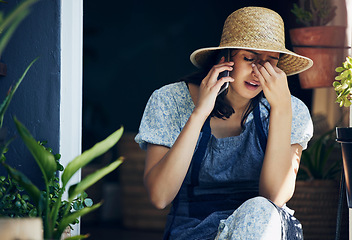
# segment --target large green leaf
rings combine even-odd
[[[94,184],[108,174],[117,168],[122,162],[122,157],[120,157],[120,158],[109,165],[101,169],[100,169],[93,173],[87,176],[77,184],[73,185],[69,188],[69,196],[68,201],[70,202],[79,194],[83,193],[86,189]]]
[[[17,120],[17,118],[14,118],[15,123],[18,131],[22,139],[34,158],[36,160],[37,164],[41,170],[43,175],[46,182],[47,184],[50,180],[50,179],[54,177],[57,170],[57,164],[54,155],[48,151],[35,140],[30,133],[25,127],[24,125]]]
[[[7,96],[3,102],[0,106],[0,128],[2,127],[4,115],[12,99],[12,98],[16,91],[18,87],[19,86],[26,75],[28,71],[34,63],[38,58],[36,58],[31,62],[25,70],[21,77],[20,78],[16,83],[10,90]]]
[[[121,127],[121,128],[113,133],[104,140],[96,144],[91,148],[87,150],[80,155],[78,156],[69,163],[66,167],[62,175],[62,186],[65,187],[68,182],[75,173],[80,169],[97,157],[103,154],[118,142],[118,141],[122,135],[123,131],[123,127]]]
[[[7,170],[7,171],[13,179],[15,179],[20,185],[20,186],[24,188],[25,190],[30,196],[36,206],[39,206],[40,199],[41,193],[39,189],[27,178],[24,174],[17,170],[4,163],[2,163],[3,165]]]
[[[80,210],[74,212],[70,214],[65,216],[60,222],[57,228],[57,229],[56,233],[54,237],[55,239],[59,239],[62,233],[68,225],[75,221],[76,219],[85,215],[95,210],[100,207],[102,203],[98,203],[90,207],[86,207]]]

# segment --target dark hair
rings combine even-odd
[[[219,95],[216,99],[214,108],[211,113],[210,115],[211,117],[215,117],[223,119],[229,118],[235,111],[230,104],[226,101],[225,96],[227,95],[228,91],[229,90],[225,90],[224,92]],[[209,71],[209,69],[203,69],[186,76],[181,79],[181,81],[185,81],[188,85],[190,83],[195,84],[199,86],[202,80],[205,78]],[[246,119],[251,112],[259,103],[263,97],[263,92],[260,92],[258,95],[251,99],[241,119],[241,128],[244,129],[245,127],[245,123]]]

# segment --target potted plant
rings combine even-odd
[[[28,195],[16,180],[10,176],[6,177],[4,176],[0,176],[0,213],[1,221],[4,222],[4,218],[16,218],[16,221],[10,219],[11,224],[13,221],[17,226],[21,220],[19,218],[45,218],[45,212],[42,212],[42,216],[40,216],[36,208]],[[78,195],[71,203],[61,198],[61,205],[59,209],[58,217],[56,223],[56,228],[61,221],[65,215],[65,210],[68,204],[71,212],[80,210],[84,208],[93,206],[93,202],[84,191],[83,193]],[[59,183],[60,178],[56,177],[50,182],[49,191],[49,198],[50,208],[52,208],[55,202],[60,201],[58,197],[62,189]],[[71,235],[71,226],[80,222],[77,217],[65,230],[61,237],[64,239]],[[58,171],[63,172],[65,168],[58,162],[62,155],[58,154],[54,154],[55,159],[58,169]],[[45,142],[39,142],[39,144],[45,148],[48,152],[52,153],[52,149],[44,146]],[[5,157],[3,154],[1,162],[5,162]],[[41,234],[44,225],[40,225]],[[23,222],[28,223],[28,219]],[[36,219],[34,223],[38,223]],[[32,239],[33,235],[31,235]]]
[[[117,143],[121,136],[123,131],[122,127],[104,140],[98,143],[78,156],[69,163],[65,169],[57,163],[58,157],[46,149],[41,143],[34,139],[30,133],[20,121],[14,118],[15,125],[20,136],[35,160],[42,173],[45,185],[45,189],[40,189],[27,178],[26,175],[7,164],[5,154],[9,145],[11,140],[5,141],[3,140],[0,146],[0,163],[5,167],[9,174],[11,180],[15,180],[19,186],[23,188],[27,193],[36,211],[36,216],[42,218],[44,234],[44,239],[60,239],[62,234],[67,227],[76,221],[76,219],[100,207],[101,203],[84,207],[76,211],[72,211],[72,206],[79,196],[83,195],[86,189],[117,168],[122,162],[122,157],[108,165],[87,176],[78,183],[69,187],[68,192],[68,201],[61,198],[67,189],[69,180],[79,170],[97,157],[103,154]],[[6,98],[0,106],[0,130],[2,130],[4,115],[16,91],[30,68],[37,59],[35,59],[30,64],[15,85],[11,87]],[[57,172],[61,169],[63,173],[57,177]],[[87,236],[74,236],[75,240],[79,237],[84,238]]]
[[[299,4],[294,4],[291,11],[295,16],[297,22],[301,27],[290,29],[290,36],[294,51],[304,56],[311,58],[314,63],[313,67],[299,74],[300,84],[302,88],[331,87],[335,74],[334,69],[339,65],[343,58],[343,54],[346,31],[346,26],[325,26],[335,17],[337,7],[333,5],[332,0],[299,0]]]
[[[24,173],[20,172],[8,164],[6,160],[6,152],[13,139],[7,140],[3,130],[3,123],[4,115],[17,89],[28,71],[36,59],[29,64],[29,65],[18,81],[9,89],[8,94],[0,106],[0,164],[8,171],[9,178],[0,177],[0,184],[1,188],[0,195],[1,215],[11,217],[9,225],[13,226],[14,222],[17,222],[27,216],[36,218],[26,218],[24,222],[31,219],[35,223],[34,227],[27,227],[30,231],[19,233],[22,235],[8,231],[12,235],[8,235],[10,239],[43,239],[43,234],[45,239],[60,239],[65,229],[71,224],[76,223],[78,218],[98,208],[102,203],[94,204],[86,197],[85,190],[93,184],[117,168],[122,163],[122,158],[117,159],[108,165],[87,176],[78,183],[71,186],[68,183],[73,175],[83,167],[97,157],[103,154],[117,143],[121,136],[123,131],[122,127],[104,140],[96,144],[90,149],[75,158],[67,165],[65,169],[58,163],[60,156],[56,154],[54,155],[51,150],[33,138],[31,134],[21,122],[14,117],[14,120],[18,133],[32,155],[42,174],[42,178],[44,182],[44,188],[40,188],[31,182]],[[38,0],[26,0],[19,4],[6,18],[0,11],[0,56],[10,38],[20,22],[29,14],[29,7]],[[1,238],[3,239],[6,234],[5,229],[10,231],[10,228],[1,228]],[[8,226],[5,222],[10,219],[1,218],[1,226]],[[71,237],[77,239],[85,238],[85,235]],[[68,192],[68,199],[63,199],[63,194]],[[39,232],[41,236],[32,235]],[[62,175],[57,173],[62,170]],[[14,221],[13,217],[18,217]],[[40,223],[38,226],[38,219]]]
[[[78,183],[68,188],[68,200],[64,200],[62,197],[66,190],[68,182],[75,173],[94,159],[104,153],[117,143],[123,132],[123,128],[119,129],[104,140],[98,143],[88,150],[84,152],[71,161],[63,171],[61,177],[55,176],[58,170],[58,165],[55,159],[55,156],[34,139],[25,127],[15,118],[15,123],[18,131],[22,139],[31,153],[42,173],[45,184],[45,189],[40,189],[34,184],[22,173],[13,168],[6,163],[2,156],[2,164],[7,170],[11,178],[15,180],[28,194],[31,200],[38,216],[43,218],[44,239],[59,239],[66,228],[71,224],[75,222],[77,218],[86,214],[100,207],[101,203],[84,207],[76,211],[72,211],[72,206],[77,197],[84,194],[84,191],[89,187],[117,168],[122,162],[122,157],[108,165],[87,176]],[[3,155],[4,148],[6,150],[8,143],[1,149],[0,154]],[[58,177],[60,180],[61,186],[58,188]],[[54,193],[56,196],[49,196]],[[52,190],[56,186],[56,190]],[[83,239],[85,236],[81,236]]]
[[[352,104],[351,100],[352,86],[352,58],[348,55],[345,62],[343,62],[341,66],[334,70],[339,74],[335,78],[333,85],[337,95],[336,100],[340,107],[350,107]],[[343,165],[344,171],[347,190],[347,196],[348,204],[349,208],[352,208],[352,194],[350,186],[352,179],[351,180],[352,168],[351,164],[352,150],[352,127],[336,127],[336,133],[337,141],[341,143],[341,147],[343,160]]]

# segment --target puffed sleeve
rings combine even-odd
[[[161,88],[161,89],[154,91],[147,103],[141,122],[138,133],[135,138],[135,141],[139,144],[141,148],[145,150],[147,147],[147,143],[162,145],[167,147],[171,147],[174,143],[180,133],[179,119],[177,111],[177,105],[172,93],[165,87]]]
[[[307,107],[302,101],[295,97],[292,97],[292,118],[291,139],[291,144],[299,144],[302,146],[303,150],[307,148],[308,141],[312,138],[313,134],[313,125],[311,117],[309,111]]]

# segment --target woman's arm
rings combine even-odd
[[[223,62],[213,67],[201,83],[195,108],[180,134],[173,145],[170,149],[163,146],[149,144],[147,150],[146,163],[144,175],[144,182],[150,197],[151,201],[156,207],[161,209],[167,206],[175,197],[178,192],[187,173],[196,145],[202,126],[214,107],[216,97],[222,85],[226,82],[233,81],[232,77],[225,77],[218,81],[216,80],[219,73],[225,70],[231,71],[233,63],[225,63]]]
[[[292,124],[284,125],[283,119],[285,114],[277,115],[278,120],[277,122],[271,111],[270,118],[268,141],[260,178],[260,195],[264,196],[272,201],[277,205],[281,207],[292,197],[295,187],[296,176],[298,171],[302,148],[299,144],[290,145],[290,132],[287,137],[287,128]]]
[[[198,138],[201,128],[205,120],[204,117],[192,114],[171,149],[158,145],[148,144],[144,177],[144,182],[148,192],[151,201],[157,208],[162,209],[166,207],[174,198],[179,190],[187,173]]]
[[[266,151],[261,172],[259,188],[259,194],[269,199],[279,206],[283,205],[292,197],[295,187],[296,175],[298,170],[300,158],[302,151],[302,147],[297,144],[291,145],[291,134],[292,116],[291,97],[285,73],[277,67],[273,67],[268,61],[262,66],[253,66],[254,71],[260,80],[265,95],[271,107],[270,113],[268,139]]]

